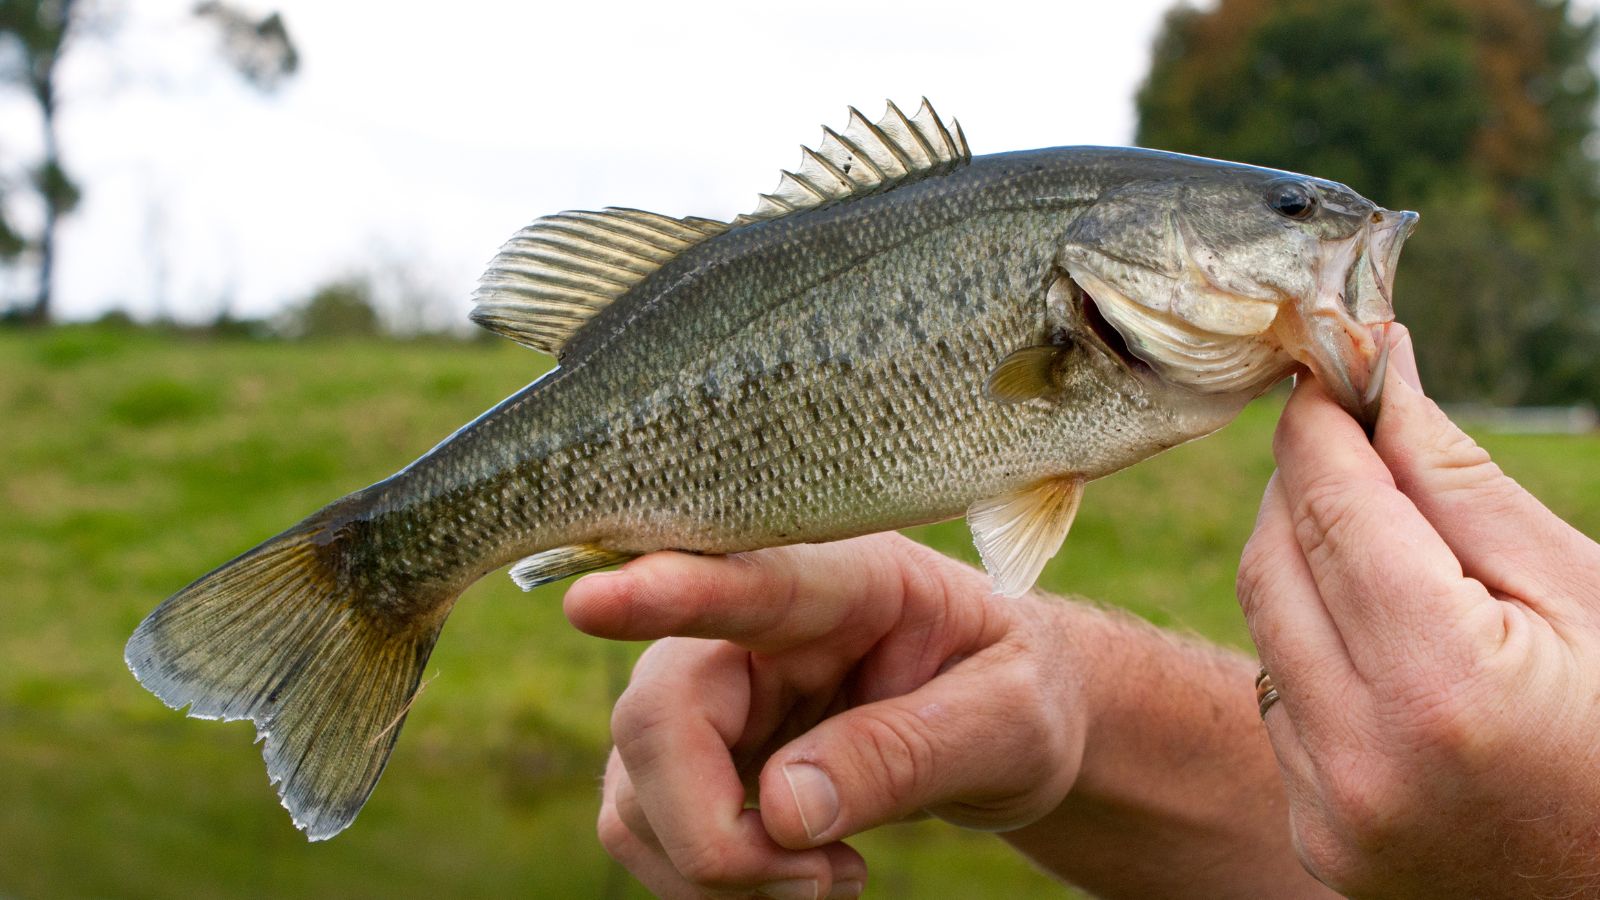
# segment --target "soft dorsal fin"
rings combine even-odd
[[[1028,487],[973,503],[968,511],[967,519],[983,564],[993,579],[995,591],[1007,597],[1020,597],[1032,587],[1047,562],[1057,551],[1066,537],[1079,506],[1085,482],[1082,477],[1064,476],[1046,479]]]
[[[544,217],[522,229],[503,245],[480,280],[470,318],[481,326],[537,350],[556,356],[573,333],[599,311],[688,247],[728,230],[727,223],[696,217],[678,219],[634,209],[608,208],[602,211],[570,211]]]
[[[771,194],[763,194],[755,211],[735,218],[734,226],[772,219],[846,198],[880,191],[927,175],[940,173],[970,160],[971,153],[959,123],[952,119],[949,128],[943,123],[925,97],[916,115],[909,118],[890,100],[885,113],[876,124],[871,123],[855,108],[851,106],[848,125],[842,134],[824,126],[824,138],[815,150],[802,146],[802,160],[798,171],[782,171],[778,187]]]

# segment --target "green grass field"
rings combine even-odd
[[[475,586],[459,604],[428,669],[429,687],[415,706],[386,776],[355,826],[332,842],[310,845],[293,829],[269,787],[247,723],[202,723],[171,712],[136,684],[122,663],[122,644],[139,619],[173,590],[340,494],[381,479],[541,371],[546,360],[508,344],[354,342],[288,344],[193,340],[90,328],[0,336],[0,897],[360,897],[645,896],[605,858],[591,830],[609,707],[640,647],[610,644],[575,633],[559,615],[560,584],[524,596],[499,574]],[[1046,572],[1045,585],[1129,607],[1158,623],[1246,647],[1232,588],[1236,563],[1270,467],[1269,440],[1281,394],[1257,404],[1224,433],[1092,486],[1068,545]],[[871,863],[876,896],[1048,897],[1051,885],[992,838],[925,821],[883,830],[856,841]],[[1586,532],[1600,534],[1600,437],[1486,437],[1502,464]],[[970,562],[975,557],[962,522],[916,529],[915,536]]]

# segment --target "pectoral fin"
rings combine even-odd
[[[1016,403],[1052,395],[1060,390],[1056,372],[1064,348],[1052,345],[1040,345],[1022,348],[1007,355],[989,374],[985,387],[990,398],[1003,403]]]
[[[1009,597],[1019,597],[1032,587],[1046,563],[1057,551],[1066,537],[1079,506],[1085,481],[1079,477],[1068,476],[1048,479],[1023,489],[973,503],[966,515],[981,559],[994,581],[996,593]]]

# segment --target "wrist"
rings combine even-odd
[[[1287,803],[1275,760],[1256,711],[1252,685],[1257,663],[1241,655],[1172,635],[1126,613],[1073,602],[1061,602],[1060,664],[1076,673],[1081,730],[1076,776],[1060,805],[1030,826],[1004,835],[1009,843],[1048,869],[1101,896],[1327,896],[1327,891],[1303,870],[1290,843]]]

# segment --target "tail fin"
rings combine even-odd
[[[201,719],[250,719],[256,724],[269,776],[296,825],[312,840],[328,839],[348,826],[370,795],[388,759],[444,617],[424,615],[413,630],[399,629],[364,612],[373,608],[340,584],[343,580],[328,562],[331,547],[314,517],[194,582],[156,608],[137,628],[127,645],[125,660],[139,681],[168,705]]]

